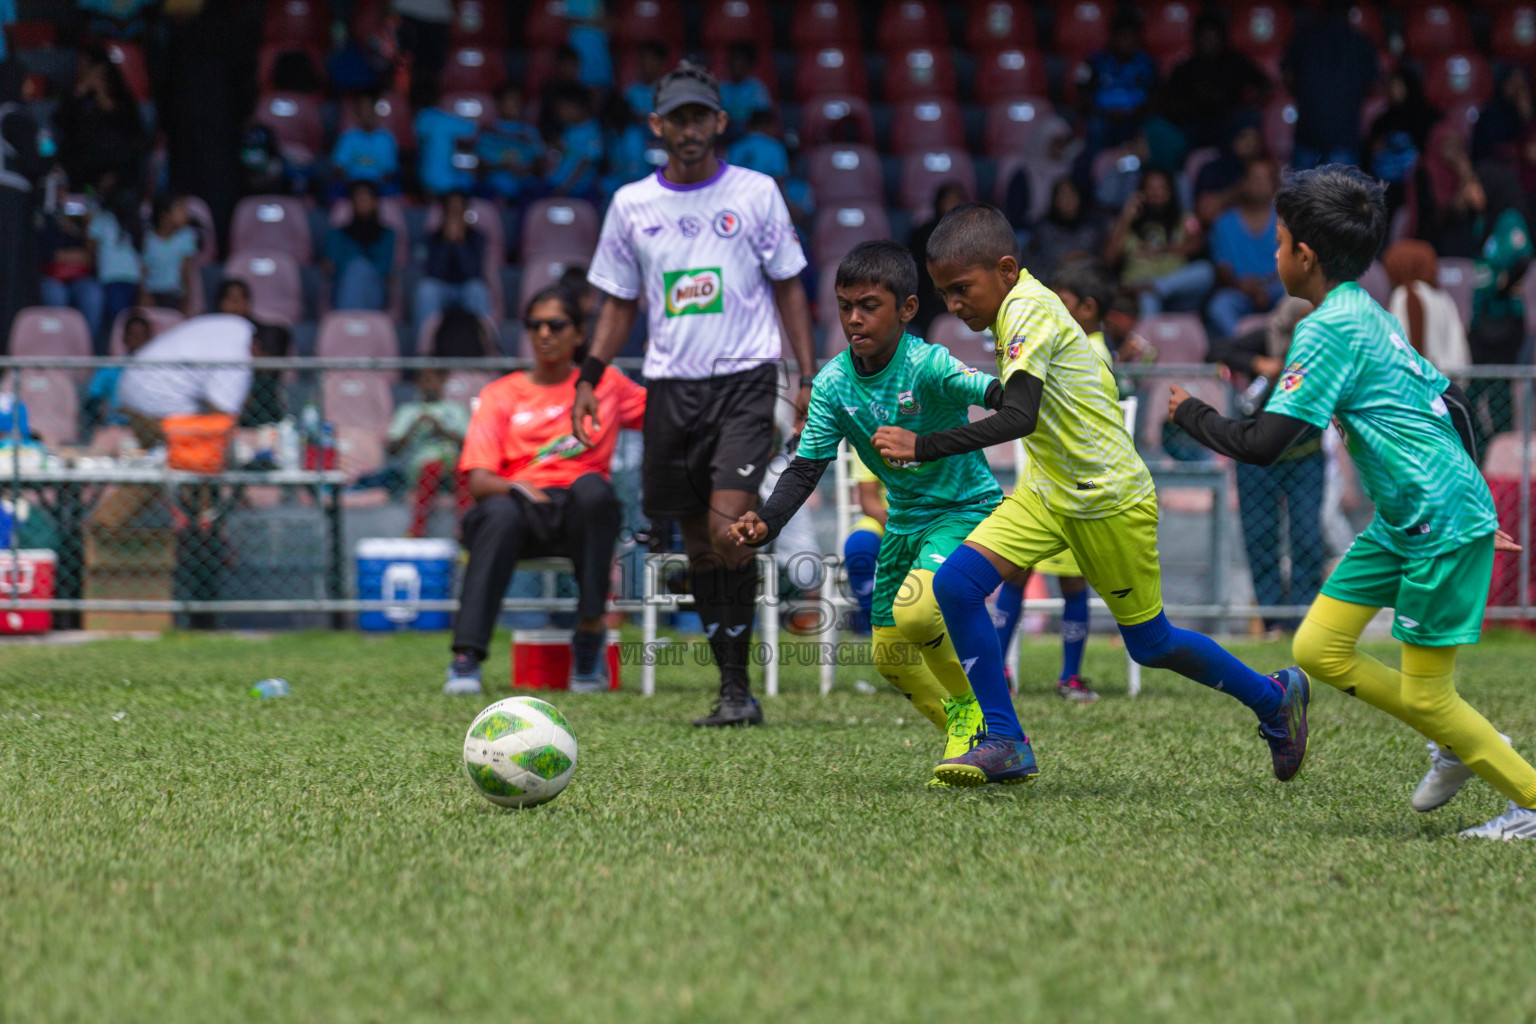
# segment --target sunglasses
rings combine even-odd
[[[553,318],[541,320],[532,318],[525,320],[524,325],[527,332],[531,334],[537,334],[542,328],[548,328],[551,333],[559,333],[574,325],[573,321],[565,318]]]

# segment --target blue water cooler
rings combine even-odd
[[[359,613],[359,625],[362,630],[378,632],[447,630],[450,625],[450,613],[443,611],[419,611],[409,605],[418,600],[447,600],[453,598],[453,567],[460,547],[452,539],[370,538],[359,540],[356,546],[357,590],[359,599],[397,601],[401,604],[383,610]]]

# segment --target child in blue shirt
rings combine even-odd
[[[535,129],[523,120],[524,100],[522,88],[515,84],[505,84],[496,92],[498,119],[479,134],[477,150],[484,176],[482,182],[491,195],[521,205],[535,199],[540,189],[539,168],[545,153],[545,145]]]
[[[379,98],[371,92],[360,92],[351,97],[356,119],[356,125],[340,134],[331,159],[344,183],[368,181],[380,186],[392,184],[399,170],[398,145],[392,134],[382,126],[376,107]]]
[[[199,241],[183,198],[179,196],[161,196],[156,198],[152,214],[152,230],[145,234],[142,258],[144,268],[141,303],[188,312],[186,306],[193,270],[192,258],[199,252]]]
[[[473,171],[478,162],[471,146],[478,129],[475,123],[439,107],[440,91],[437,83],[427,78],[416,78],[412,85],[418,111],[414,123],[419,155],[418,173],[422,188],[431,195],[440,196],[455,192],[469,192],[475,185]]]
[[[667,71],[667,50],[661,42],[649,41],[641,44],[637,51],[639,80],[626,86],[623,95],[633,113],[644,121],[653,110],[656,83]]]
[[[726,59],[726,75],[718,82],[722,108],[729,114],[730,123],[735,126],[746,126],[753,113],[760,110],[772,110],[773,102],[767,86],[755,74],[758,50],[754,44],[739,41],[728,48]]]
[[[603,154],[603,139],[601,127],[592,115],[590,97],[585,89],[576,86],[550,91],[546,99],[552,106],[559,134],[550,153],[554,165],[546,177],[546,184],[550,193],[557,196],[594,200],[598,198],[598,173]]]

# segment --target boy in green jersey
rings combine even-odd
[[[1456,690],[1453,675],[1458,646],[1478,642],[1495,549],[1519,550],[1498,528],[1489,488],[1476,467],[1470,419],[1462,393],[1408,345],[1406,330],[1356,283],[1380,247],[1387,221],[1383,185],[1353,167],[1329,166],[1290,175],[1277,196],[1279,274],[1289,294],[1312,301],[1317,308],[1298,325],[1277,389],[1259,417],[1238,424],[1174,387],[1169,417],[1207,446],[1241,461],[1268,465],[1292,445],[1336,418],[1376,514],[1324,586],[1293,641],[1296,660],[1310,675],[1396,716],[1431,739],[1433,766],[1413,797],[1415,810],[1428,811],[1446,803],[1476,773],[1511,800],[1507,814],[1461,835],[1497,839],[1536,839],[1536,772]],[[1393,608],[1393,635],[1403,643],[1400,672],[1357,651],[1358,636],[1384,605]]]
[[[997,381],[959,362],[944,349],[907,334],[905,326],[917,312],[917,268],[909,252],[897,243],[877,241],[858,244],[837,267],[836,290],[840,320],[850,347],[830,361],[815,377],[807,420],[793,460],[759,513],[748,512],[731,529],[738,543],[755,546],[769,542],[810,495],[844,438],[885,487],[890,510],[877,560],[871,612],[872,648],[877,669],[947,734],[946,757],[967,750],[980,737],[982,715],[933,597],[932,579],[939,566],[1003,498],[982,452],[934,462],[890,461],[877,454],[869,439],[879,427],[900,422],[928,431],[967,423],[969,406],[985,404]]]

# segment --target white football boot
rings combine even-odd
[[[1416,811],[1429,812],[1443,806],[1456,796],[1459,791],[1475,774],[1458,756],[1442,749],[1433,741],[1426,744],[1431,756],[1431,767],[1412,795],[1411,804]],[[1511,738],[1501,733],[1501,737],[1506,744],[1511,744]]]
[[[1511,800],[1506,813],[1482,825],[1461,831],[1458,835],[1464,838],[1477,838],[1506,841],[1515,840],[1536,840],[1536,809],[1521,808]]]

